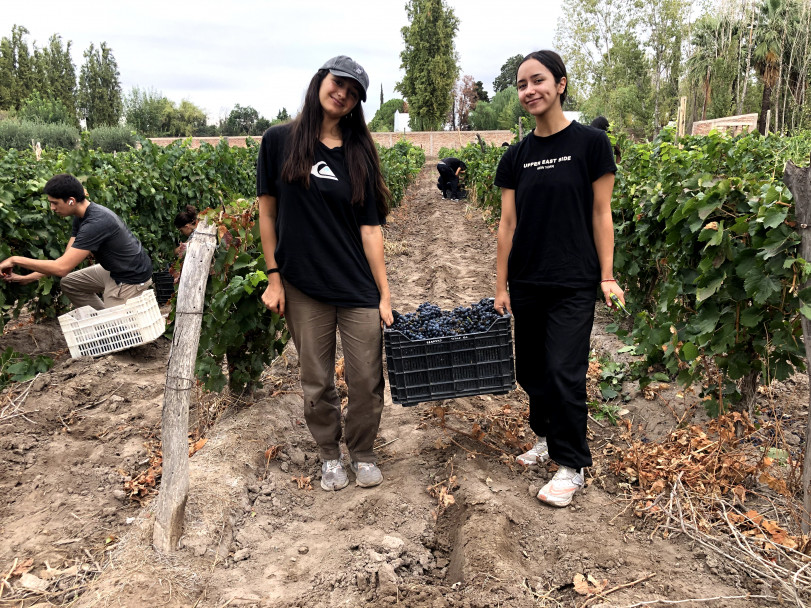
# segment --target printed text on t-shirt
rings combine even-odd
[[[534,167],[538,170],[546,169],[550,169],[554,168],[556,163],[560,162],[564,162],[571,161],[572,156],[568,155],[569,156],[562,156],[557,158],[543,159],[543,160],[524,163],[523,168],[530,168]]]

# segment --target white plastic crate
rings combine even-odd
[[[159,310],[154,291],[150,289],[135,297],[128,300],[125,304],[101,310],[96,310],[90,306],[81,307],[59,317],[59,321],[70,351],[71,357],[76,358],[83,356],[99,356],[153,341],[163,334],[165,327],[165,320]]]

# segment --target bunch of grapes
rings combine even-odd
[[[459,306],[450,311],[443,310],[437,306],[426,301],[418,307],[416,312],[404,314],[394,312],[394,322],[390,328],[399,331],[406,337],[413,340],[431,339],[455,335],[460,335],[487,331],[492,325],[494,321],[500,317],[493,308],[493,298],[484,298],[468,307]]]

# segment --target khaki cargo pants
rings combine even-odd
[[[345,379],[348,390],[348,403],[345,411],[344,436],[351,459],[358,462],[376,462],[373,445],[377,435],[383,408],[384,381],[382,367],[382,333],[378,308],[342,308],[320,302],[308,297],[285,280],[285,318],[299,356],[301,382],[304,398],[304,417],[310,431],[318,446],[321,460],[334,460],[340,457],[339,443],[342,437],[341,404],[335,384],[336,327],[340,333],[345,365]]]
[[[118,284],[111,278],[110,273],[98,264],[86,268],[72,272],[61,279],[61,290],[68,298],[75,308],[88,305],[99,310],[123,304],[129,299],[138,296],[152,285],[152,278],[141,284]],[[97,294],[103,293],[103,301]]]

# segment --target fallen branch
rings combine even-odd
[[[502,449],[498,447],[485,442],[481,439],[477,438],[471,434],[461,430],[455,428],[448,425],[443,421],[441,424],[442,428],[455,433],[460,434],[469,438],[475,441],[492,450],[496,451],[509,455],[509,453]]]
[[[768,595],[757,595],[747,594],[736,596],[717,596],[705,598],[692,598],[680,600],[670,600],[658,599],[640,602],[622,607],[620,608],[637,608],[643,606],[647,606],[659,604],[673,605],[696,602],[708,602],[724,600],[755,599],[777,600],[777,597]]]
[[[585,608],[597,599],[603,599],[608,595],[617,591],[634,586],[640,583],[648,580],[656,575],[655,573],[650,573],[634,581],[616,586],[612,588],[599,593],[587,599],[579,608]]]
[[[805,557],[801,553],[768,541],[775,552],[793,567],[791,569],[778,565],[775,560],[765,558],[760,551],[751,546],[756,539],[743,535],[729,520],[723,501],[719,501],[729,533],[728,538],[720,535],[710,536],[702,531],[698,514],[690,501],[690,498],[680,479],[673,483],[676,487],[666,508],[674,512],[672,518],[676,527],[707,551],[717,554],[729,564],[737,567],[756,579],[782,588],[787,599],[791,598],[798,608],[806,608],[800,596],[811,592],[811,579],[805,572],[805,564],[800,568],[800,562]]]
[[[26,400],[29,393],[34,382],[41,374],[36,374],[38,375],[25,383],[27,385],[21,393],[16,398],[10,399],[9,404],[4,407],[0,413],[0,421],[17,416],[21,416],[25,417],[23,413],[17,413],[17,412]],[[10,413],[9,412],[9,408],[13,408]]]

